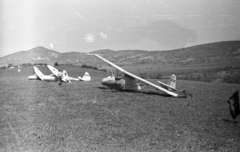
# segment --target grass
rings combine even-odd
[[[31,81],[27,80],[27,76],[34,73],[31,67],[23,68],[18,74],[17,69],[11,69],[0,70],[0,92],[1,96],[0,103],[0,151],[75,151],[118,152],[149,151],[153,152],[160,151],[168,152],[189,151],[228,151],[235,152],[240,151],[240,117],[238,117],[234,124],[229,113],[227,99],[238,89],[240,85],[223,83],[208,83],[192,81],[178,81],[177,88],[186,89],[195,97],[191,100],[180,98],[165,97],[163,93],[153,94],[150,92],[157,92],[150,88],[142,93],[124,92],[118,92],[104,88],[100,83],[102,78],[107,74],[102,72],[88,69],[81,69],[77,67],[59,67],[67,70],[70,76],[82,76],[85,71],[88,71],[92,77],[92,82],[76,82],[59,86],[58,83],[51,82]],[[39,67],[46,75],[49,71],[45,67]],[[151,80],[153,83],[157,80]]]

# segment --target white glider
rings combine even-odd
[[[104,58],[96,54],[93,54],[97,57],[105,62],[109,65],[115,68],[124,74],[124,77],[117,80],[112,72],[111,71],[112,75],[106,78],[103,78],[102,80],[102,84],[110,88],[117,90],[124,90],[139,91],[143,89],[144,88],[140,86],[138,82],[141,82],[154,88],[161,91],[165,92],[165,93],[174,97],[180,97],[191,98],[192,96],[191,94],[187,94],[186,91],[187,90],[179,91],[178,91],[175,89],[170,90],[164,87],[160,86],[157,85],[140,77],[133,74],[125,70],[111,62]]]
[[[52,74],[50,75],[44,75],[37,67],[33,66],[35,73],[35,74],[28,77],[29,80],[38,80],[51,82],[55,82],[59,80],[59,78]]]
[[[76,78],[68,76],[68,74],[66,70],[63,70],[62,72],[63,76],[62,79],[64,82],[68,82],[71,83],[71,80],[78,81],[90,81],[91,79],[90,74],[87,72],[86,71],[83,77],[78,76],[78,78]],[[57,77],[59,77],[59,70],[54,67],[50,65],[47,65],[47,66],[52,73]]]

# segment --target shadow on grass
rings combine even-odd
[[[103,90],[110,90],[108,88],[104,87],[96,87]]]
[[[232,120],[226,119],[222,119],[223,121],[234,124],[240,124],[240,121]]]
[[[116,93],[119,92],[136,93],[140,93],[148,95],[157,95],[165,97],[173,97],[171,95],[159,93],[160,92],[148,91],[141,91],[127,90],[117,90],[111,89],[104,87],[96,87],[99,89],[104,90],[108,90],[110,92]],[[105,92],[107,92],[105,91],[103,91]]]
[[[150,91],[146,92],[140,92],[148,95],[159,95],[165,97],[173,97],[171,95],[159,93],[157,92]]]

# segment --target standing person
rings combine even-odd
[[[59,70],[58,74],[59,82],[60,80],[59,85],[61,85],[63,74],[61,70]]]

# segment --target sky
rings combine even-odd
[[[80,52],[87,52],[101,49],[124,50],[128,49],[147,50],[169,50],[207,43],[232,40],[240,40],[240,4],[239,0],[130,0],[35,0],[0,0],[0,57],[19,51],[29,50],[38,46],[42,46],[60,52],[69,52],[73,51]]]

